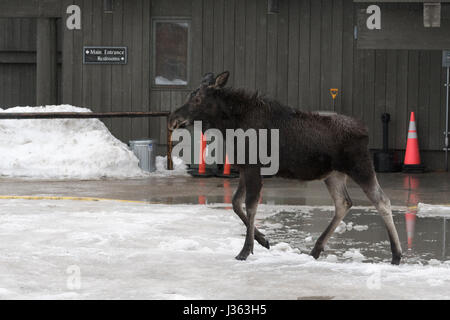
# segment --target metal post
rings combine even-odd
[[[449,92],[450,79],[449,74],[450,67],[447,67],[446,76],[446,119],[445,140],[445,163],[447,173],[448,171],[448,161],[449,141]]]
[[[445,259],[446,255],[446,219],[444,216],[443,221],[443,242],[442,255],[442,259]]]
[[[169,117],[167,117],[167,169],[169,170],[173,170],[172,151],[173,144],[172,143],[172,131],[168,129],[169,119]]]

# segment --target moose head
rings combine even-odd
[[[217,94],[227,83],[230,73],[226,70],[215,77],[213,73],[209,73],[205,74],[201,82],[200,86],[189,94],[183,106],[172,112],[169,118],[168,126],[169,130],[173,130],[191,125],[195,121],[202,121],[204,125],[209,126],[216,124],[222,120],[230,117],[230,112],[223,100],[219,99]]]

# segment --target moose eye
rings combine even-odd
[[[201,102],[201,98],[197,96],[193,98],[195,99],[193,100],[195,104],[200,104]]]

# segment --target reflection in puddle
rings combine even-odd
[[[338,260],[358,260],[368,262],[390,262],[391,258],[390,246],[386,230],[382,221],[375,209],[367,209],[353,208],[345,219],[345,224],[340,225],[329,241],[323,256],[336,255]],[[404,219],[405,213],[401,211],[393,211],[394,219],[404,251],[403,263],[418,263],[427,264],[431,259],[444,260],[450,260],[450,254],[447,250],[446,224],[449,222],[443,217],[418,217],[410,212]],[[306,212],[299,207],[298,211],[287,211],[278,213],[259,222],[271,243],[286,242],[305,253],[309,253],[317,239],[327,226],[333,215],[333,210],[315,209]]]
[[[411,250],[413,247],[414,232],[416,219],[416,213],[412,212],[406,212],[405,215],[405,219],[407,236],[407,240],[408,250]]]

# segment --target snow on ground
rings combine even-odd
[[[413,264],[394,266],[384,263],[361,263],[362,256],[357,247],[345,252],[345,262],[339,262],[335,255],[325,255],[318,261],[283,242],[272,245],[270,251],[256,245],[254,254],[245,262],[233,259],[243,245],[245,229],[234,213],[225,206],[136,204],[107,201],[89,202],[57,201],[0,200],[0,298],[79,299],[105,299],[118,298],[141,299],[295,299],[300,297],[327,296],[337,299],[450,299],[450,262],[431,261],[426,265]],[[262,216],[270,216],[280,209],[276,206],[261,206]],[[270,226],[259,221],[258,225],[266,232]]]
[[[170,80],[162,76],[157,76],[155,79],[155,84],[158,85],[186,85],[187,83],[187,81],[179,79],[176,79]]]
[[[417,216],[422,217],[450,217],[450,205],[443,206],[441,205],[433,205],[421,203],[418,204],[417,212]]]
[[[357,231],[364,231],[368,229],[368,226],[366,225],[353,225],[353,223],[352,222],[346,223],[343,221],[342,220],[336,229],[335,232],[341,234],[345,232],[346,231],[356,230]]]
[[[0,125],[0,153],[2,157],[0,161],[0,176],[40,179],[90,179],[113,178],[137,178],[149,175],[138,167],[138,160],[125,144],[113,136],[103,122],[97,119],[34,119],[32,120],[1,120]],[[4,110],[0,109],[1,112],[90,112],[89,109],[67,105],[32,107],[17,107]],[[176,171],[169,171],[160,166],[155,174],[164,176],[176,174],[183,174],[186,170],[180,159],[174,159]]]
[[[156,159],[156,171],[151,173],[153,177],[154,176],[188,176],[187,169],[188,169],[186,164],[184,164],[183,160],[180,158],[173,156],[172,158],[173,166],[173,170],[168,170],[167,167],[167,156],[157,156]]]

